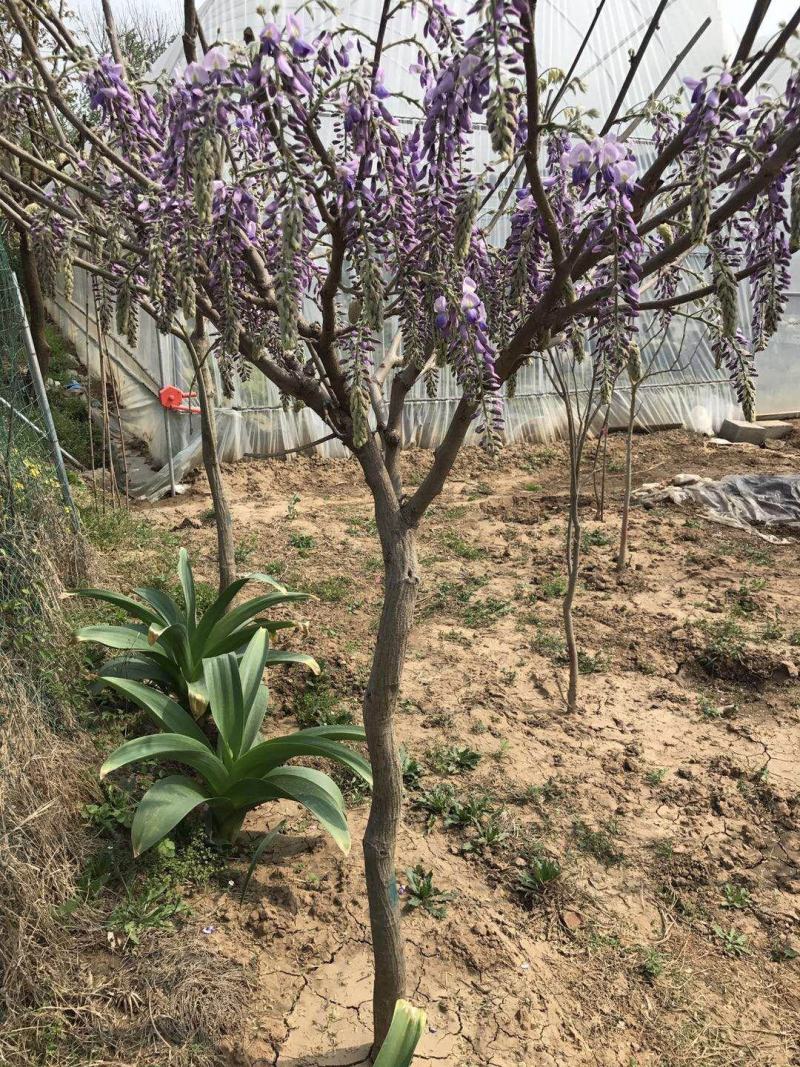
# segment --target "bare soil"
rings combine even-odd
[[[477,452],[466,452],[421,532],[422,585],[397,722],[398,738],[425,773],[408,791],[397,872],[421,863],[441,891],[455,894],[440,919],[417,907],[406,919],[410,998],[427,1009],[429,1026],[414,1064],[663,1067],[746,1064],[774,1067],[800,1063],[799,851],[800,779],[800,584],[796,541],[777,546],[672,505],[633,510],[631,567],[619,581],[614,569],[624,441],[611,436],[604,522],[598,521],[589,470],[583,512],[586,547],[576,618],[583,665],[581,712],[570,716],[564,709],[559,590],[564,570],[565,448],[561,444],[509,450],[496,465]],[[370,1035],[371,957],[360,844],[369,802],[355,794],[350,816],[355,848],[347,859],[288,803],[289,832],[262,862],[242,906],[237,891],[195,898],[184,935],[254,968],[257,983],[245,1033],[221,1061],[251,1067],[364,1063]],[[355,462],[255,461],[227,469],[242,570],[273,568],[287,584],[318,594],[305,611],[311,630],[288,639],[325,661],[323,688],[357,717],[381,600],[382,565],[369,502]],[[798,471],[800,428],[782,449],[718,448],[682,430],[636,438],[636,485],[688,471],[701,474]],[[213,581],[215,540],[207,486],[200,477],[187,495],[147,509],[154,522],[179,531],[203,578]],[[475,829],[447,825],[418,806],[440,782],[450,782],[459,799],[487,796],[504,839],[482,848]],[[291,730],[304,676],[275,671],[272,678],[274,732]],[[519,877],[539,856],[558,861],[562,875],[528,898],[518,891]],[[474,769],[447,774],[441,751],[451,745],[481,754]],[[412,451],[404,459],[410,484],[421,476],[430,456]],[[247,828],[262,831],[279,817],[274,805],[253,813]]]

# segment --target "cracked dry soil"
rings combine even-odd
[[[798,788],[800,784],[800,584],[796,541],[776,546],[673,506],[633,510],[631,568],[618,582],[612,561],[619,524],[623,438],[610,436],[605,521],[597,521],[588,472],[583,515],[586,545],[576,620],[583,656],[582,711],[568,716],[562,707],[559,617],[565,494],[564,445],[513,447],[496,467],[476,452],[466,452],[421,534],[422,585],[397,724],[399,739],[424,772],[407,794],[397,873],[420,862],[441,890],[456,894],[439,920],[419,908],[405,920],[411,998],[427,1010],[428,1026],[415,1063],[491,1067],[571,1065],[788,1067],[800,1063]],[[359,840],[368,814],[366,798],[351,796],[352,855],[346,859],[288,804],[288,833],[261,863],[242,906],[236,896],[196,897],[187,938],[211,923],[217,952],[252,966],[255,986],[243,1040],[220,1051],[221,1062],[247,1067],[363,1064],[370,1033],[371,959]],[[324,660],[326,694],[357,717],[380,603],[381,563],[369,502],[353,462],[305,459],[289,463],[253,461],[227,469],[244,571],[277,564],[283,580],[320,597],[307,607],[310,633],[289,639]],[[798,470],[800,430],[779,450],[713,446],[681,430],[636,437],[635,484],[668,479],[680,471],[708,474]],[[189,495],[151,508],[152,521],[179,529],[201,575],[213,579],[215,542],[206,483],[198,477]],[[476,845],[476,832],[428,819],[419,797],[448,781],[459,798],[487,795],[503,836],[495,848]],[[303,677],[274,671],[272,730],[292,729]],[[558,860],[562,876],[527,901],[516,889],[520,873],[536,855]],[[448,774],[440,755],[446,746],[469,747],[482,757],[474,769]],[[247,828],[260,831],[277,820],[275,806],[254,812]],[[427,455],[410,451],[404,461],[409,482],[424,471]]]

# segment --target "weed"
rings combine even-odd
[[[537,627],[536,634],[532,642],[533,650],[540,654],[545,655],[560,661],[565,655],[565,646],[563,640],[557,634],[548,632],[541,627]]]
[[[744,632],[734,620],[729,618],[716,622],[701,622],[700,627],[706,634],[706,644],[697,657],[700,665],[711,674],[716,674],[744,663],[745,659]]]
[[[751,901],[751,896],[749,891],[743,886],[728,882],[723,885],[723,893],[724,901],[721,907],[731,909],[741,909],[747,907]]]
[[[293,493],[288,502],[287,507],[287,515],[286,513],[287,520],[291,521],[295,519],[297,514],[297,506],[301,499],[300,495],[296,493]]]
[[[500,821],[497,812],[479,822],[476,828],[477,833],[460,847],[460,851],[465,854],[474,853],[481,855],[486,851],[495,851],[500,849],[509,838],[509,834]]]
[[[408,753],[404,747],[401,747],[399,755],[403,784],[409,789],[418,789],[424,773],[422,766],[416,758]]]
[[[550,777],[541,785],[529,785],[514,796],[514,801],[521,804],[532,803],[538,805],[556,802],[564,797],[564,789],[556,780]]]
[[[653,843],[652,847],[654,852],[657,857],[663,860],[670,860],[674,855],[674,842],[672,838],[664,838]]]
[[[793,630],[788,636],[788,640],[789,644],[796,647],[800,645],[800,630]]]
[[[739,958],[750,954],[746,935],[731,927],[726,931],[714,923],[712,929],[722,943],[723,952],[728,955],[734,958]]]
[[[298,554],[302,558],[307,558],[316,545],[316,539],[311,535],[294,532],[289,535],[289,542],[290,546],[296,549]]]
[[[428,762],[432,770],[443,775],[459,774],[475,769],[481,758],[481,754],[467,746],[461,747],[452,745],[448,746],[438,745],[431,749],[427,756]]]
[[[491,798],[485,794],[472,794],[462,801],[458,801],[454,798],[449,810],[444,816],[444,823],[446,827],[460,826],[458,827],[479,826],[484,818],[497,813],[493,808]]]
[[[579,673],[583,674],[604,673],[608,667],[608,661],[606,657],[600,653],[592,654],[580,649],[577,654]]]
[[[698,705],[701,716],[708,721],[712,721],[721,718],[723,714],[722,710],[705,697],[701,697]]]
[[[352,581],[348,576],[340,575],[323,579],[308,585],[308,591],[325,603],[338,603],[342,601],[352,586]]]
[[[347,520],[346,533],[350,536],[373,536],[377,535],[377,525],[374,517],[359,517],[351,517]]]
[[[663,768],[661,768],[648,771],[645,775],[645,782],[652,787],[656,787],[662,783],[666,775],[667,771]]]
[[[558,456],[558,451],[554,448],[550,446],[541,446],[531,450],[531,452],[525,463],[525,468],[532,473],[535,473],[542,468],[555,460]]]
[[[331,689],[329,677],[323,671],[319,676],[310,678],[303,690],[294,698],[293,713],[300,728],[319,726],[347,725],[353,723],[354,719],[352,711],[342,703],[340,696]]]
[[[420,790],[413,802],[414,807],[427,813],[426,826],[429,831],[435,825],[437,818],[447,819],[451,814],[456,802],[455,789],[448,783],[440,783],[427,790]]]
[[[236,545],[234,551],[234,556],[235,562],[240,566],[246,566],[258,548],[259,543],[257,534],[253,533],[249,533],[240,539]]]
[[[585,552],[591,547],[602,547],[610,544],[610,537],[602,528],[596,528],[591,530],[586,530],[582,533],[581,540],[581,549]]]
[[[766,623],[762,629],[760,635],[761,640],[768,642],[781,640],[784,635],[784,631],[779,620],[779,614],[776,608],[772,617]]]
[[[124,934],[128,942],[139,945],[142,935],[149,931],[172,928],[174,917],[186,913],[189,909],[170,882],[153,880],[145,883],[138,892],[131,889],[126,889],[126,898],[117,905],[109,917],[108,928],[114,933]]]
[[[457,608],[468,604],[472,595],[480,588],[487,584],[488,578],[482,577],[470,577],[461,581],[444,581],[439,584],[430,600],[421,609],[421,615],[428,616],[453,611]]]
[[[624,854],[615,844],[611,836],[616,830],[614,823],[607,823],[604,830],[591,829],[583,820],[576,820],[573,825],[573,832],[576,844],[579,850],[592,856],[606,866],[612,866],[621,863],[624,858]]]
[[[440,919],[444,917],[447,903],[454,899],[454,894],[450,892],[443,892],[434,885],[432,871],[426,871],[419,862],[415,867],[408,869],[406,873],[408,881],[403,888],[406,909],[410,910],[421,909],[427,912],[435,918]]]
[[[788,940],[773,943],[770,949],[770,957],[773,962],[790,962],[800,958],[800,953],[794,949]]]
[[[471,628],[480,628],[497,620],[512,611],[510,604],[506,601],[491,597],[483,601],[477,601],[467,607],[463,614],[463,620],[465,625]]]
[[[483,549],[478,546],[472,545],[453,530],[444,530],[438,535],[438,539],[442,546],[459,558],[472,561],[483,557],[485,553]]]
[[[726,596],[732,603],[732,609],[735,614],[744,615],[750,615],[759,610],[759,604],[754,595],[763,589],[766,583],[764,578],[756,579],[742,579],[737,590],[726,590]]]
[[[134,808],[133,802],[128,794],[111,783],[104,784],[105,800],[100,803],[88,804],[83,808],[83,813],[86,818],[93,826],[106,833],[110,833],[121,828],[130,829],[133,820]]]
[[[541,492],[543,488],[542,484],[535,482],[530,481],[522,483],[521,487],[524,491],[534,493]]]
[[[526,867],[519,872],[517,878],[517,891],[529,902],[540,897],[556,882],[561,878],[562,870],[560,864],[557,860],[545,857],[532,857]]]
[[[567,590],[567,578],[562,575],[556,575],[542,581],[539,588],[541,596],[545,599],[555,599],[563,597]]]
[[[645,951],[641,966],[642,972],[648,980],[653,981],[663,973],[664,968],[667,956],[655,949],[650,948]]]

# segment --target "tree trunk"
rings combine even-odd
[[[419,581],[415,530],[404,521],[395,502],[387,472],[368,455],[359,456],[375,500],[375,513],[384,557],[384,599],[369,680],[364,699],[364,721],[374,781],[370,811],[363,842],[375,971],[373,993],[374,1055],[380,1049],[390,1025],[395,1004],[405,993],[405,963],[395,865],[396,841],[401,818],[402,776],[393,725]]]
[[[568,585],[563,601],[563,616],[569,672],[567,707],[571,713],[577,709],[579,669],[578,651],[572,614],[579,572],[581,542],[581,528],[578,496],[580,487],[577,468],[580,462],[579,456],[571,472],[570,485],[570,509],[567,530],[567,559]]]
[[[218,547],[219,591],[223,591],[237,578],[232,514],[229,506],[218,453],[216,422],[214,408],[214,387],[207,363],[207,342],[202,321],[198,315],[198,321],[192,336],[192,344],[189,348],[195,370],[200,411],[203,461],[209,484],[214,508]]]
[[[631,390],[631,395],[626,440],[625,470],[621,528],[617,560],[617,572],[622,573],[626,568],[628,561],[628,540],[630,501],[632,486],[632,452],[637,390],[634,384]]]
[[[29,324],[37,359],[43,379],[47,379],[52,353],[45,333],[46,319],[46,312],[38,269],[27,232],[19,228],[19,240],[20,262],[23,285],[27,299]]]

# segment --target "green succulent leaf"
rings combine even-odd
[[[159,727],[167,733],[183,734],[207,745],[207,740],[203,732],[192,717],[181,705],[164,694],[137,681],[120,678],[108,680],[108,684],[115,690],[132,700],[145,710]]]
[[[183,690],[182,676],[171,661],[166,657],[149,649],[147,653],[139,653],[107,660],[98,672],[98,678],[101,682],[100,689],[109,679],[120,678],[143,681],[151,681],[178,692]]]
[[[200,773],[215,792],[223,793],[229,781],[229,776],[224,764],[211,749],[208,741],[201,742],[194,738],[172,733],[164,733],[133,739],[124,743],[107,758],[100,770],[100,776],[104,777],[116,770],[131,763],[143,760],[176,761],[187,765]]]
[[[423,1010],[416,1007],[404,1000],[398,1000],[395,1006],[391,1026],[378,1055],[374,1063],[374,1067],[410,1067],[415,1051],[426,1025],[426,1016]]]
[[[135,813],[131,829],[133,852],[137,857],[157,843],[186,817],[194,809],[209,799],[208,794],[196,783],[183,775],[172,775],[156,781],[141,799]]]
[[[252,808],[271,800],[280,799],[294,800],[308,809],[331,836],[345,854],[349,852],[351,844],[344,801],[340,790],[329,776],[312,768],[291,766],[275,768],[262,779],[250,778],[238,782],[230,787],[223,796],[236,808]]]
[[[162,590],[149,587],[139,587],[134,591],[152,607],[163,624],[169,625],[180,624],[186,625],[186,617],[174,599]]]
[[[294,592],[275,592],[253,598],[233,609],[214,626],[207,640],[207,648],[203,655],[212,656],[221,653],[221,644],[232,636],[238,629],[255,618],[263,612],[284,603],[303,601],[309,599],[309,594]]]
[[[184,597],[186,608],[186,618],[188,633],[193,633],[196,626],[196,594],[195,585],[188,553],[186,549],[182,547],[179,552],[178,569],[178,574]]]
[[[231,771],[232,781],[238,781],[245,778],[260,778],[292,758],[305,756],[331,759],[345,766],[359,776],[371,787],[372,777],[370,765],[362,756],[343,745],[324,737],[309,736],[304,732],[298,732],[287,736],[264,741],[252,748],[238,759]]]
[[[97,643],[110,648],[134,652],[148,652],[153,651],[153,645],[148,639],[148,632],[147,627],[134,625],[96,625],[80,628],[76,633],[76,637],[79,642]]]
[[[241,887],[240,898],[240,903],[243,903],[245,895],[258,863],[261,857],[266,850],[280,835],[286,827],[286,820],[282,820],[278,825],[267,832],[263,837],[254,851],[252,858]]]
[[[233,653],[204,660],[204,675],[212,717],[230,754],[234,759],[240,755],[245,714],[241,679],[237,658]]]
[[[99,600],[108,603],[132,616],[148,626],[154,622],[158,622],[158,615],[144,604],[128,596],[111,591],[91,588],[81,588],[70,591],[67,595]]]

